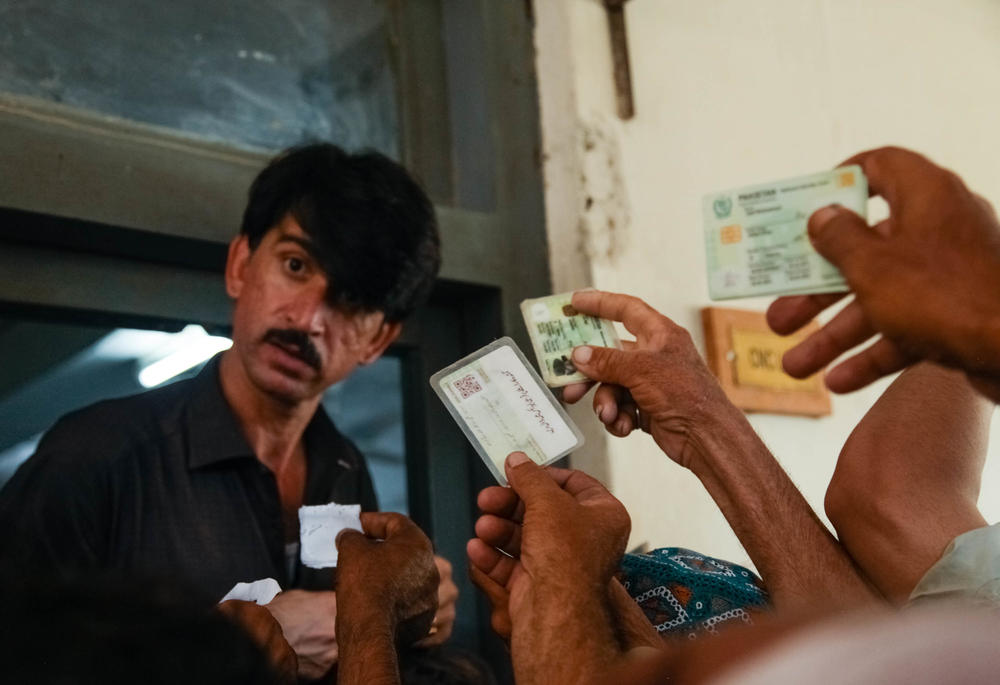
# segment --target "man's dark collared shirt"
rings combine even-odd
[[[302,568],[300,561],[291,579],[286,566],[282,512],[275,478],[253,453],[220,389],[217,358],[194,378],[139,395],[101,402],[63,417],[43,438],[36,453],[23,465],[0,494],[0,554],[21,570],[70,574],[102,568],[142,576],[167,577],[197,588],[209,597],[220,598],[237,582],[273,577],[285,588],[332,589],[333,571]],[[340,433],[320,407],[303,436],[308,460],[304,504],[359,503],[365,511],[378,508],[369,474],[359,451]]]

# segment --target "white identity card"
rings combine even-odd
[[[432,386],[498,482],[507,485],[503,464],[511,452],[520,451],[540,465],[546,465],[562,457],[583,444],[583,436],[511,338],[504,337],[434,374],[430,380]]]
[[[325,505],[299,507],[301,560],[304,566],[312,568],[328,568],[337,566],[338,558],[338,551],[335,543],[337,535],[344,529],[351,529],[364,533],[360,520],[361,506],[330,503]]]
[[[808,238],[807,227],[810,214],[825,206],[839,204],[866,218],[868,198],[867,180],[859,166],[853,165],[815,174],[706,195],[703,200],[703,212],[709,292],[712,300],[769,295],[805,294],[844,291],[848,287],[839,271],[815,251]]]

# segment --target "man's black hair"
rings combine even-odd
[[[329,280],[329,300],[336,305],[358,310],[383,312],[388,322],[401,321],[423,302],[429,292],[440,265],[439,239],[433,206],[421,188],[400,165],[374,150],[351,154],[330,143],[319,143],[290,149],[280,154],[260,173],[251,186],[241,228],[253,250],[267,233],[290,213],[313,242],[313,255]]]

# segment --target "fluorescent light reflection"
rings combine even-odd
[[[231,347],[233,341],[226,337],[209,335],[200,325],[190,325],[172,337],[171,343],[174,348],[170,353],[155,361],[144,366],[138,373],[138,381],[144,387],[149,388],[157,386],[171,379],[193,367],[207,360],[216,354]]]

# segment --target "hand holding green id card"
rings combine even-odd
[[[859,166],[853,165],[806,176],[714,193],[703,197],[703,211],[709,292],[712,300],[769,295],[809,294],[847,290],[846,283],[838,270],[814,250],[807,236],[808,220],[812,213],[824,206],[839,204],[865,217],[867,213],[868,189],[867,180]]]
[[[618,348],[622,347],[613,323],[607,320],[578,312],[571,304],[573,292],[568,292],[539,298],[523,300],[520,306],[533,346],[542,376],[549,387],[558,387],[589,381],[587,377],[576,369],[571,360],[572,351],[575,347],[583,345]]]

